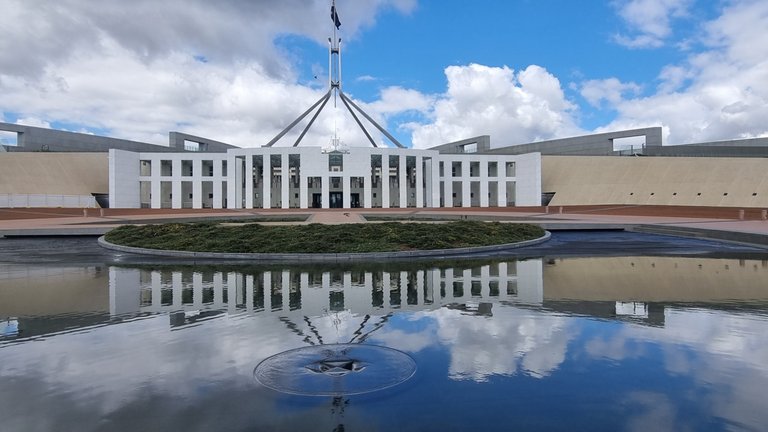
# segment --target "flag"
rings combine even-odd
[[[335,7],[335,1],[334,3],[331,7],[331,18],[335,25],[337,29],[339,29],[341,25],[341,23]]]

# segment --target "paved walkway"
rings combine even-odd
[[[487,218],[539,224],[550,230],[567,229],[629,228],[641,225],[650,225],[657,228],[710,230],[724,232],[753,234],[768,240],[768,222],[762,209],[750,209],[642,206],[583,206],[571,208],[547,208],[543,207],[495,209],[458,208],[448,209],[371,209],[339,210],[301,209],[284,210],[278,209],[229,210],[113,209],[50,209],[0,209],[0,235],[94,235],[101,234],[117,226],[128,223],[160,223],[164,221],[195,220],[210,218],[225,218],[234,219],[264,216],[275,217],[290,215],[310,215],[305,222],[281,222],[286,223],[321,223],[326,224],[365,223],[364,215],[398,216],[406,219],[433,218]]]

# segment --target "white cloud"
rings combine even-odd
[[[494,375],[515,375],[519,373],[539,378],[549,375],[556,370],[564,360],[570,340],[574,337],[573,331],[569,328],[567,319],[540,316],[521,309],[494,305],[494,316],[492,321],[480,316],[465,315],[461,311],[444,308],[425,314],[436,320],[438,326],[437,335],[441,343],[449,349],[451,357],[448,375],[453,379],[469,379],[477,381],[485,381]]]
[[[617,3],[619,16],[624,20],[629,30],[629,34],[617,34],[614,38],[615,42],[630,48],[656,48],[662,46],[672,33],[672,20],[686,16],[693,2],[692,0],[623,0]]]
[[[633,82],[627,83],[623,83],[616,78],[610,78],[601,80],[589,80],[581,84],[580,94],[592,105],[598,107],[605,101],[614,104],[621,102],[623,95],[628,93],[634,95],[640,94],[641,86]]]
[[[232,0],[212,3],[200,0],[156,2],[141,0],[129,4],[116,0],[101,1],[97,9],[84,0],[64,0],[47,4],[10,0],[4,2],[0,22],[0,111],[38,120],[40,124],[62,122],[106,129],[111,136],[161,144],[167,143],[167,131],[179,130],[246,147],[263,145],[322,95],[324,90],[299,84],[288,53],[281,52],[274,44],[274,38],[281,34],[300,34],[322,42],[331,26],[326,0],[246,1]],[[354,40],[363,29],[374,24],[377,13],[387,7],[403,13],[413,12],[416,0],[377,0],[359,1],[339,0],[343,30],[346,40]],[[366,142],[348,114],[343,116],[339,110],[326,108],[305,140],[323,146],[337,127],[348,142]],[[301,128],[281,140],[280,145],[291,145]]]
[[[430,124],[409,124],[413,132],[413,147],[423,148],[484,134],[491,135],[496,146],[521,143],[580,133],[573,117],[575,106],[566,99],[558,79],[540,66],[532,65],[517,73],[509,67],[493,67],[476,64],[464,66],[449,66],[445,71],[448,82],[448,91],[439,97],[430,115]]]
[[[663,125],[665,130],[665,142],[673,144],[768,136],[768,126],[765,121],[768,114],[768,33],[755,30],[768,28],[768,2],[747,0],[735,2],[724,10],[721,16],[706,24],[702,42],[708,43],[706,51],[690,55],[683,64],[666,66],[659,75],[660,85],[657,93],[648,97],[621,99],[614,104],[619,113],[616,120],[596,131],[601,131],[659,125]]]
[[[28,117],[26,118],[20,118],[14,123],[21,125],[36,127],[46,128],[50,128],[50,123],[47,122],[38,118],[32,117]]]

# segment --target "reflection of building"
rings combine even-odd
[[[278,316],[317,316],[344,310],[357,314],[383,315],[395,310],[437,309],[446,305],[473,313],[488,313],[483,303],[507,302],[566,313],[613,319],[628,319],[662,327],[671,306],[695,304],[705,308],[750,307],[746,303],[768,299],[765,282],[768,277],[768,261],[685,257],[598,257],[558,259],[547,261],[536,260],[440,269],[427,267],[417,271],[358,271],[335,267],[314,272],[289,270],[243,273],[239,271],[196,271],[192,267],[162,271],[120,267],[38,268],[23,266],[0,266],[0,323],[7,322],[4,338],[29,337],[102,324],[121,314],[167,313],[180,312],[172,317],[174,325],[204,319],[212,314],[247,311]]]
[[[476,304],[480,302],[505,301],[534,304],[540,304],[543,298],[541,279],[541,259],[517,262],[499,263],[464,269],[433,269],[409,271],[321,271],[317,272],[297,271],[267,271],[256,273],[146,270],[114,267],[110,268],[110,314],[115,315],[129,313],[184,311],[195,317],[199,310],[219,310],[273,313],[283,316],[316,316],[348,309],[357,314],[382,314],[394,310],[418,310],[438,308],[447,304]]]

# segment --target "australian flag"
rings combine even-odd
[[[335,1],[334,3],[331,7],[331,18],[335,25],[338,30],[341,26],[341,22],[338,15],[337,11],[335,7]]]

